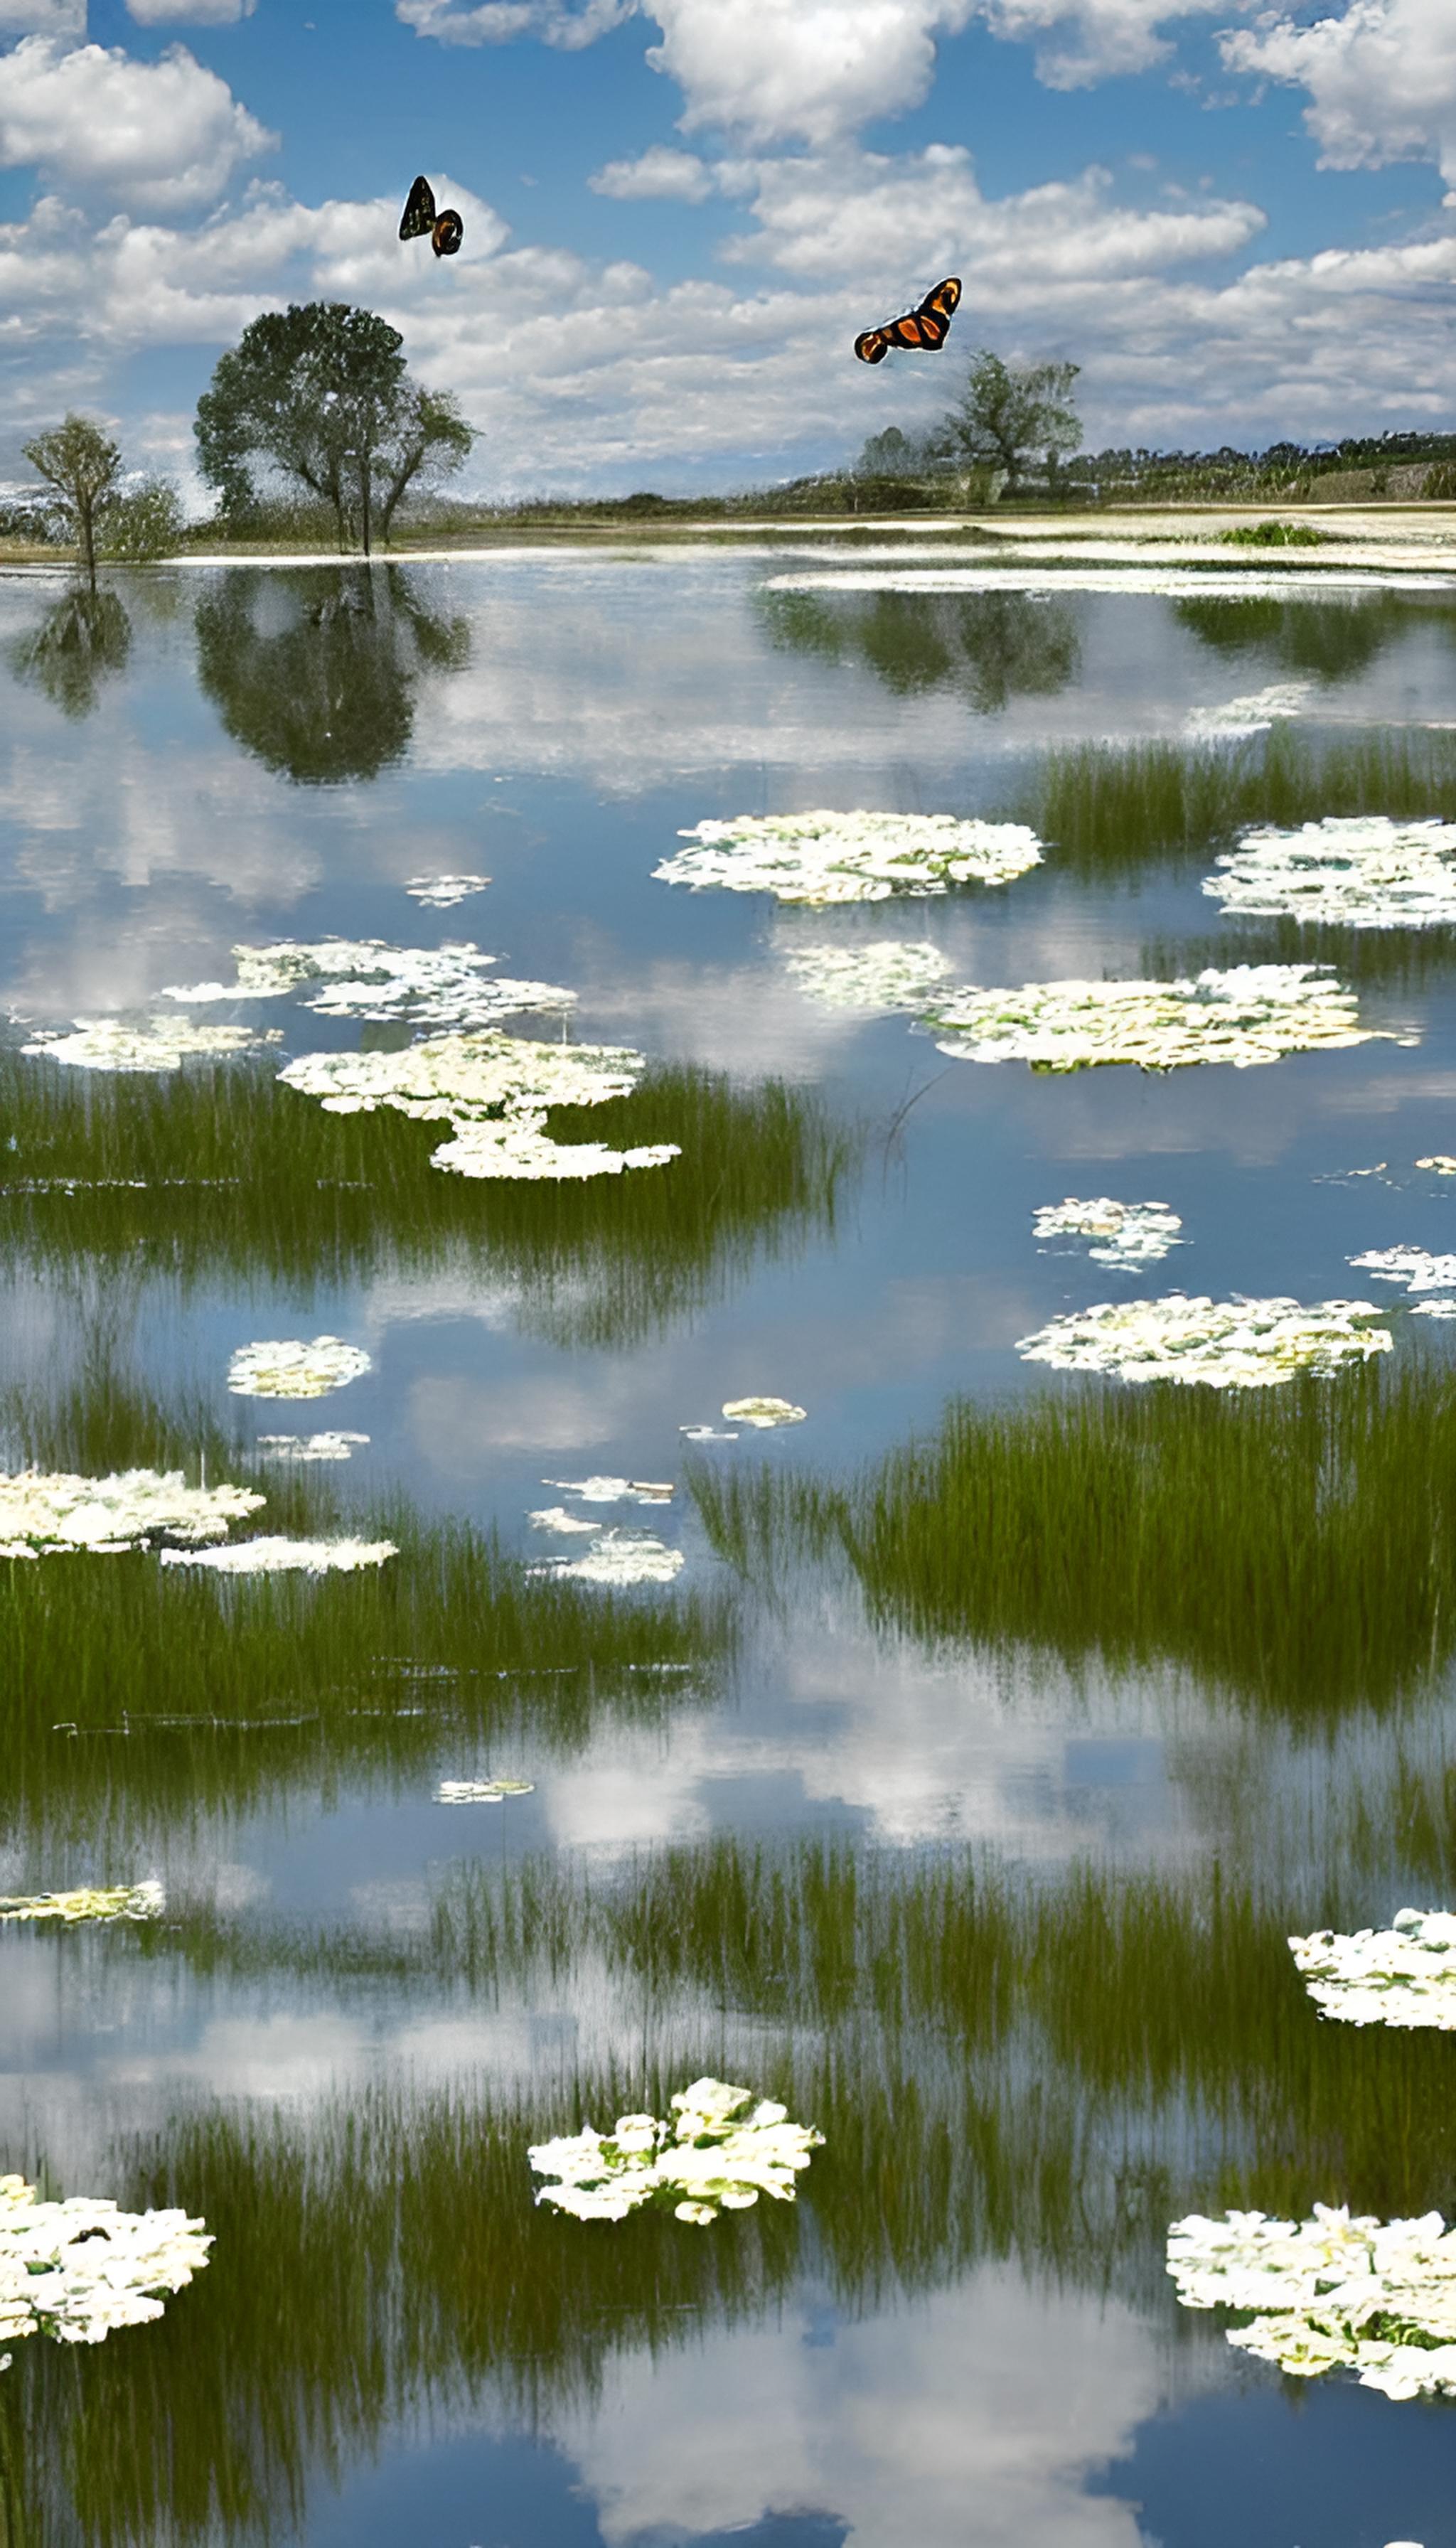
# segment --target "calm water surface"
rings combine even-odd
[[[164,1879],[169,1916],[148,1931],[0,1934],[0,2160],[59,2190],[183,2203],[218,2232],[213,2264],[156,2324],[93,2350],[31,2344],[0,2385],[0,2538],[7,2548],[1456,2548],[1456,2414],[1255,2364],[1177,2305],[1162,2265],[1167,2222],[1194,2208],[1456,2210],[1451,2047],[1318,2025],[1283,1937],[1448,1899],[1455,1852],[1456,1397],[1445,1326],[1396,1314],[1389,1370],[1238,1402],[1049,1381],[1015,1345],[1060,1310],[1168,1291],[1345,1297],[1362,1248],[1456,1246],[1456,1189],[1413,1164],[1456,1147],[1456,952],[1447,940],[1292,946],[1200,893],[1232,815],[1456,811],[1456,590],[1168,593],[910,592],[780,551],[124,577],[89,617],[56,578],[0,582],[2,1410],[8,1464],[258,1476],[277,1527],[394,1536],[403,1553],[381,1578],[201,1585],[137,1555],[5,1569],[12,1730],[0,1775],[3,1888]],[[160,1008],[166,985],[231,977],[233,947],[340,935],[425,949],[471,938],[516,974],[577,992],[570,1034],[647,1056],[639,1092],[568,1137],[681,1141],[676,1165],[575,1188],[468,1184],[428,1168],[433,1128],[322,1114],[273,1080],[283,1056],[408,1036],[278,1001],[199,1013],[281,1030],[265,1056],[149,1079],[66,1071],[19,1052],[34,1028]],[[795,986],[793,956],[895,939],[933,942],[958,981],[995,985],[1304,955],[1339,957],[1382,1041],[1260,1069],[1047,1076],[947,1060],[909,1019],[818,1006]],[[592,2227],[532,2210],[526,2142],[659,2099],[705,2068],[752,2083],[827,2133],[795,2211]],[[981,813],[1036,822],[1048,859],[1010,888],[823,913],[655,882],[651,871],[703,817],[824,806]],[[566,1550],[526,1518],[595,1473],[675,1482],[670,1505],[603,1512],[684,1552],[672,1586],[562,1592],[524,1570]],[[1187,1243],[1138,1275],[1032,1239],[1035,1206],[1099,1194],[1171,1205]],[[307,1405],[229,1396],[237,1345],[324,1332],[368,1350],[366,1376]],[[257,1435],[333,1424],[369,1436],[338,1468],[260,1467]],[[761,1392],[808,1410],[793,1429],[690,1445],[681,1429]],[[495,1773],[534,1781],[504,1806],[443,1809],[437,1780]],[[408,881],[454,870],[492,879],[453,911],[420,908]],[[989,1462],[1002,1528],[971,1520]],[[1287,718],[1229,707],[1279,686]]]

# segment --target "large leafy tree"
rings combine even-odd
[[[67,525],[75,536],[91,591],[96,588],[96,534],[99,521],[116,499],[122,464],[121,448],[93,420],[70,411],[59,426],[48,429],[24,446],[24,456],[54,492]]]
[[[936,438],[938,451],[956,465],[1003,470],[1009,491],[1015,492],[1030,465],[1041,459],[1051,470],[1058,459],[1078,450],[1083,436],[1071,396],[1080,367],[1067,361],[1023,368],[1012,367],[990,350],[982,349],[972,357],[965,389],[957,406],[946,416]]]
[[[386,538],[398,504],[410,487],[434,482],[461,466],[476,438],[451,397],[423,389],[408,376],[401,333],[376,314],[346,304],[316,302],[261,316],[246,327],[238,346],[223,356],[199,405],[195,426],[201,473],[217,491],[225,515],[240,522],[256,510],[267,486],[280,483],[332,508],[342,549],[357,541],[368,555],[376,534]]]

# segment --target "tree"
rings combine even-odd
[[[378,315],[346,304],[318,302],[264,315],[248,324],[237,347],[222,357],[198,408],[195,430],[202,473],[219,494],[223,514],[237,524],[258,511],[266,479],[290,483],[332,508],[341,550],[356,538],[370,555],[375,528],[386,538],[398,504],[410,485],[446,475],[463,464],[475,436],[450,398],[423,389],[407,374],[401,333]]]
[[[102,550],[106,558],[127,564],[151,563],[172,553],[179,544],[186,524],[182,504],[176,489],[168,480],[150,480],[117,498],[107,510],[102,527]]]
[[[96,587],[96,531],[98,522],[115,499],[122,465],[121,449],[93,420],[71,411],[60,425],[45,432],[24,447],[24,456],[55,492],[69,529],[74,533],[91,590]]]
[[[1014,368],[985,348],[972,357],[966,385],[958,406],[945,417],[937,439],[940,450],[957,464],[1003,469],[1009,490],[1016,492],[1029,462],[1041,457],[1052,471],[1058,458],[1079,449],[1082,431],[1070,397],[1080,367],[1071,362],[1055,362],[1023,369]]]

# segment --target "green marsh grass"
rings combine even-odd
[[[797,1563],[847,1563],[876,1625],[935,1646],[1029,1647],[1072,1667],[1095,1656],[1114,1670],[1171,1664],[1251,1706],[1316,1721],[1356,1705],[1390,1703],[1431,1684],[1456,1652],[1456,1372],[1432,1356],[1404,1353],[1386,1367],[1250,1394],[1162,1385],[1074,1388],[1001,1408],[955,1402],[935,1435],[894,1452],[845,1487],[768,1472],[689,1470],[688,1486],[714,1550],[750,1578],[770,1584]]]
[[[58,1283],[162,1275],[186,1285],[286,1282],[304,1296],[388,1264],[412,1273],[455,1264],[519,1292],[521,1323],[565,1345],[636,1342],[715,1300],[763,1254],[789,1253],[832,1228],[861,1144],[813,1096],[772,1079],[744,1086],[694,1066],[652,1067],[633,1095],[601,1107],[553,1110],[552,1138],[629,1145],[674,1139],[683,1154],[664,1168],[573,1183],[476,1182],[432,1169],[428,1159],[447,1127],[414,1123],[388,1110],[340,1118],[277,1082],[272,1065],[188,1068],[167,1076],[88,1073],[0,1050],[0,1261],[36,1266]]]

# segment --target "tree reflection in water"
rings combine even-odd
[[[228,734],[272,770],[302,784],[324,784],[371,778],[403,757],[410,742],[418,683],[431,673],[460,671],[470,656],[469,628],[464,616],[445,617],[426,608],[414,580],[401,567],[356,566],[295,570],[227,570],[205,595],[196,614],[200,686],[217,707]]]
[[[9,652],[10,667],[16,680],[35,682],[64,715],[75,720],[94,710],[104,679],[125,669],[131,650],[132,624],[125,607],[115,592],[77,584],[47,611],[38,627],[14,642]]]
[[[1344,597],[1323,593],[1318,598],[1232,598],[1196,596],[1175,603],[1178,619],[1200,642],[1223,655],[1259,654],[1283,670],[1328,682],[1352,679],[1366,671],[1389,644],[1411,630],[1411,609],[1409,597],[1394,592]],[[1436,612],[1443,631],[1449,636],[1456,624],[1446,606]]]
[[[832,596],[799,592],[767,592],[759,600],[767,631],[775,649],[813,655],[827,662],[863,663],[899,697],[946,686],[962,692],[978,714],[1000,714],[1015,696],[1057,694],[1076,677],[1081,655],[1072,609],[1056,597],[1009,592],[942,595],[884,591]]]

